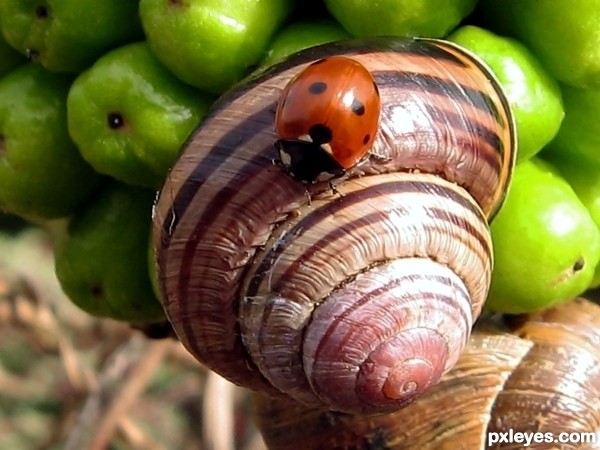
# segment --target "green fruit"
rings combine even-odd
[[[517,162],[524,161],[540,151],[556,134],[562,122],[564,115],[561,93],[558,83],[550,77],[531,52],[515,39],[498,36],[482,28],[474,26],[464,26],[453,32],[448,38],[474,52],[488,64],[498,79],[511,105],[515,118],[518,141]]]
[[[600,227],[600,167],[594,167],[577,160],[567,160],[550,157],[548,159],[551,164],[569,184],[583,204],[588,210],[592,218],[598,227]],[[541,155],[545,158],[548,158],[545,154]]]
[[[205,115],[214,98],[181,82],[159,63],[144,41],[120,47],[104,55],[93,66],[77,77],[68,96],[68,125],[71,136],[79,148],[83,156],[98,172],[109,175],[126,183],[158,189],[175,160],[184,141]]]
[[[1,0],[0,5],[0,29],[8,42],[15,48],[51,71],[76,73],[80,72],[106,51],[127,42],[140,39],[143,35],[138,15],[138,0]]]
[[[138,323],[164,320],[164,312],[153,291],[148,271],[147,248],[151,224],[151,211],[154,195],[153,191],[110,181],[97,195],[89,205],[74,216],[70,223],[66,234],[57,246],[55,265],[56,273],[63,289],[74,304],[91,315]]]
[[[17,215],[36,220],[62,217],[68,215],[88,198],[96,188],[99,177],[84,161],[69,136],[67,128],[66,100],[71,78],[46,71],[41,66],[30,63],[16,69],[0,80],[0,209]]]
[[[2,77],[12,70],[21,65],[26,63],[27,59],[8,44],[0,33],[0,77]]]
[[[580,200],[587,209],[595,224],[600,230],[600,167],[596,167],[585,163],[579,160],[566,160],[558,158],[554,155],[541,155],[547,158],[571,186]],[[593,281],[591,283],[590,288],[597,288],[600,284],[600,264],[596,269]]]
[[[494,247],[495,265],[490,293],[486,306],[491,310],[512,313],[521,313],[551,306],[568,300],[582,293],[589,287],[600,257],[600,233],[588,211],[570,186],[555,169],[534,157],[517,165],[505,203],[491,226]]]
[[[268,66],[285,57],[306,48],[326,43],[350,38],[349,33],[344,30],[337,22],[328,19],[326,20],[316,20],[297,22],[293,23],[279,32],[272,41],[270,46],[266,53],[266,58],[262,61],[261,65]]]
[[[381,0],[377,1],[369,0],[325,0],[326,5],[330,12],[342,25],[351,34],[358,37],[380,35],[443,37],[474,9],[478,0]]]
[[[223,92],[247,74],[262,58],[271,38],[294,8],[295,2],[290,0],[191,0],[182,1],[161,0],[140,0],[140,14],[145,33],[153,51],[161,62],[178,77],[185,82],[204,90],[219,94]]]
[[[563,82],[577,87],[600,88],[600,9],[600,0],[580,0],[576,2],[569,0],[481,0],[479,6],[488,26],[501,33],[516,37],[526,45],[553,76]]]
[[[548,146],[548,151],[563,159],[580,160],[600,168],[600,123],[598,119],[600,112],[600,90],[591,90],[574,88],[563,84],[562,89],[565,112],[565,118],[555,138]]]

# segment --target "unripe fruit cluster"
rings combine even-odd
[[[492,225],[496,264],[488,306],[495,311],[522,312],[565,301],[600,283],[595,271],[600,259],[600,159],[597,154],[600,132],[596,118],[600,112],[600,27],[600,0],[581,0],[575,9],[567,0],[421,0],[327,0],[298,3],[288,0],[5,0],[0,3],[0,209],[40,224],[62,218],[68,223],[57,242],[57,275],[71,300],[91,314],[132,322],[156,322],[165,318],[152,286],[153,266],[147,262],[152,200],[190,134],[201,122],[216,99],[258,67],[269,65],[300,49],[345,38],[378,35],[413,35],[448,39],[467,47],[491,67],[504,89],[516,116],[519,150],[514,178],[504,205]]]

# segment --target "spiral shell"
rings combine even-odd
[[[600,445],[600,330],[600,306],[583,299],[577,300],[544,312],[514,318],[508,323],[509,329],[503,331],[487,327],[476,329],[456,365],[428,393],[406,408],[391,413],[374,416],[357,416],[310,408],[297,403],[260,396],[254,397],[257,423],[269,450],[328,449],[366,450],[376,448],[390,450],[523,449],[593,449]],[[513,437],[518,433],[537,434],[536,440],[531,439],[528,446],[508,439],[511,429]],[[505,433],[507,438],[490,440],[491,433]],[[570,442],[554,442],[562,437],[577,435]]]
[[[221,98],[186,145],[163,188],[155,207],[154,232],[156,263],[166,313],[183,345],[201,362],[237,384],[275,395],[286,395],[307,404],[322,405],[339,411],[380,412],[402,407],[433,385],[456,361],[487,296],[492,266],[492,251],[487,222],[503,200],[514,162],[515,140],[511,111],[495,79],[479,60],[454,45],[441,41],[399,38],[374,38],[326,45],[304,51],[259,74]],[[306,187],[272,162],[276,156],[273,126],[276,102],[287,82],[310,62],[333,53],[355,58],[371,71],[378,86],[382,103],[380,126],[370,157],[351,170],[333,192],[325,182]]]

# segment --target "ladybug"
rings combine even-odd
[[[378,128],[381,105],[378,88],[370,72],[356,60],[340,56],[332,56],[315,61],[294,77],[284,89],[278,102],[275,119],[275,131],[279,138],[275,143],[280,162],[292,176],[308,184],[343,176],[346,170],[356,165],[371,148]]]

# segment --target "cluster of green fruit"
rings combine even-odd
[[[303,3],[281,0],[0,0],[0,209],[38,223],[67,218],[56,249],[56,272],[66,293],[78,306],[92,314],[133,322],[151,322],[165,319],[152,282],[152,266],[148,262],[152,202],[182,145],[207,112],[213,101],[258,66],[268,65],[293,52],[309,46],[355,36],[384,35],[415,35],[450,39],[472,50],[488,63],[504,87],[516,115],[519,148],[518,163],[506,203],[492,224],[496,267],[488,306],[499,311],[520,312],[564,301],[599,283],[600,277],[595,273],[600,257],[600,151],[600,129],[594,124],[600,105],[600,0],[580,0],[576,6],[566,0],[315,0]]]

